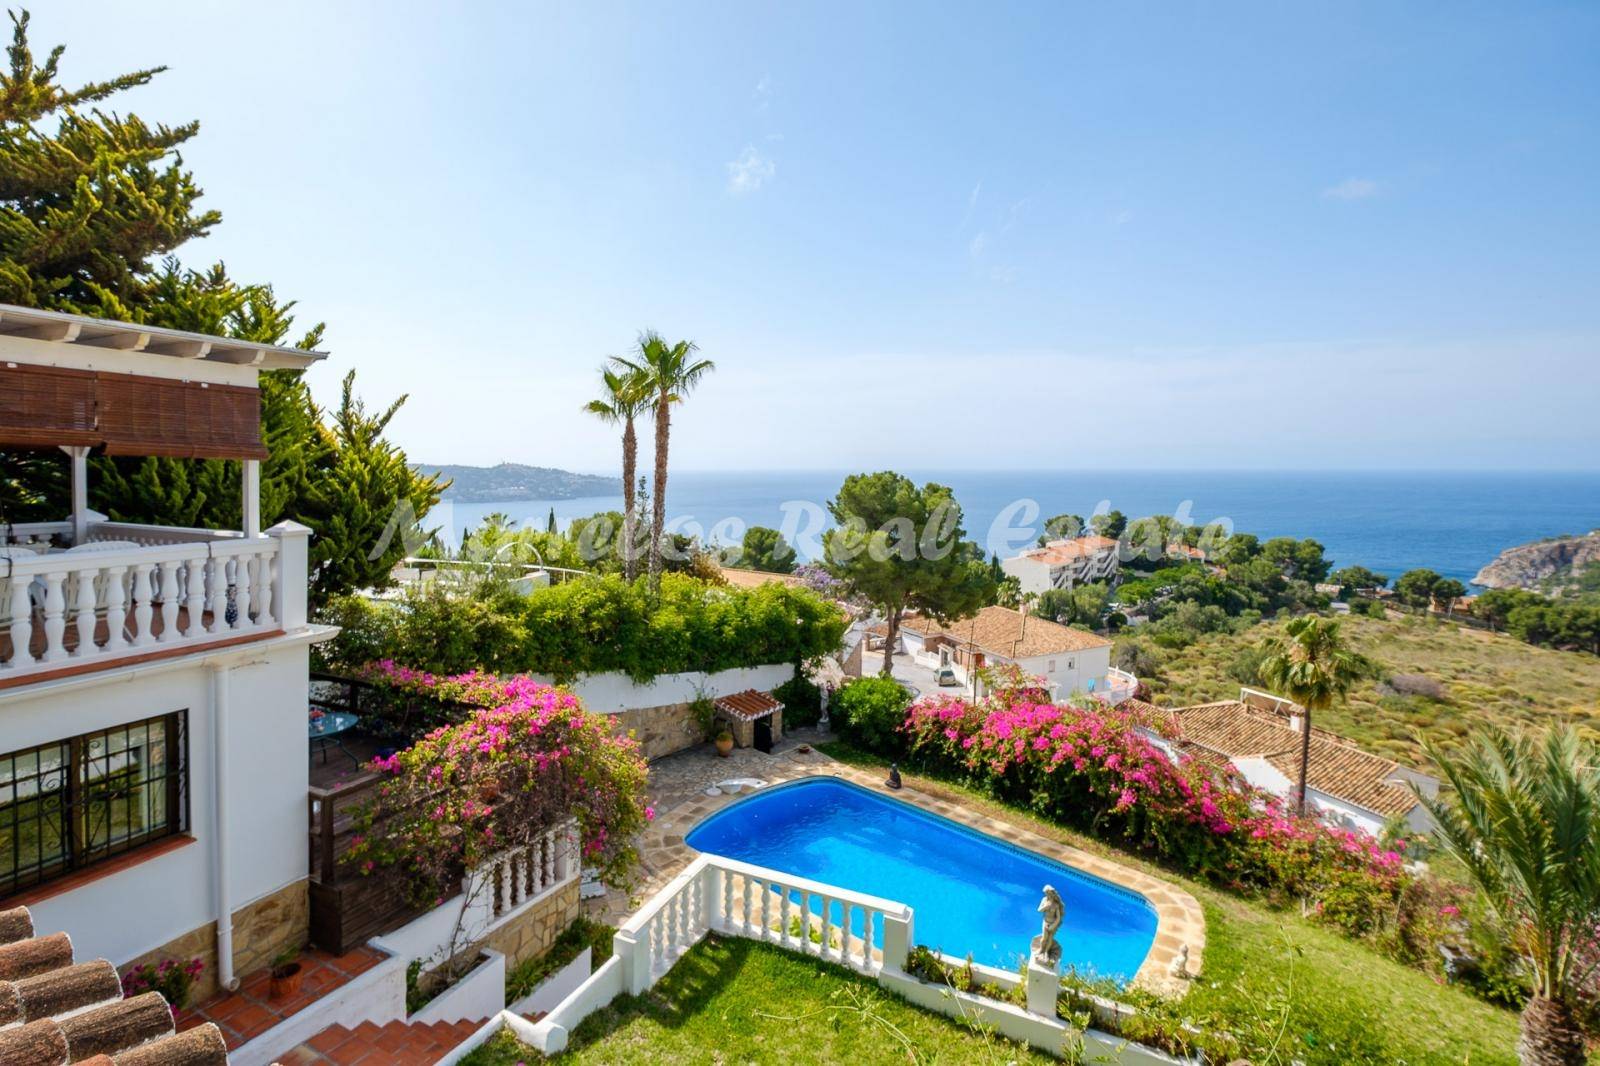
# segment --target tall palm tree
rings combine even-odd
[[[1295,810],[1304,815],[1306,807],[1306,787],[1313,712],[1325,710],[1337,700],[1343,699],[1356,681],[1375,672],[1375,664],[1349,648],[1341,638],[1339,621],[1309,615],[1292,620],[1286,625],[1284,638],[1271,638],[1261,645],[1266,657],[1257,668],[1260,681],[1275,692],[1292,700],[1303,708]]]
[[[610,424],[623,426],[622,445],[622,474],[624,501],[622,558],[626,580],[632,581],[637,575],[637,561],[635,557],[637,512],[635,501],[637,454],[635,420],[649,410],[653,399],[649,381],[642,371],[618,365],[601,368],[602,397],[585,404],[585,410]]]
[[[635,354],[630,358],[618,358],[614,361],[619,367],[645,375],[654,401],[655,446],[652,525],[649,560],[649,572],[653,581],[659,578],[661,567],[661,545],[665,522],[671,407],[687,398],[703,377],[715,369],[714,363],[706,359],[695,359],[696,345],[689,340],[669,344],[657,333],[648,330],[640,336]]]
[[[1538,735],[1513,736],[1495,729],[1476,737],[1464,751],[1451,756],[1426,741],[1423,746],[1455,794],[1450,801],[1418,795],[1439,826],[1437,836],[1462,863],[1502,923],[1515,949],[1529,962],[1534,992],[1521,1014],[1518,1056],[1523,1066],[1582,1066],[1586,1061],[1584,1039],[1573,1012],[1576,993],[1594,973],[1596,961],[1581,949],[1592,938],[1600,907],[1600,750],[1569,727],[1556,727]]]

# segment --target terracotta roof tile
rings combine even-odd
[[[1166,717],[1159,730],[1190,753],[1213,752],[1230,758],[1262,758],[1292,781],[1297,779],[1301,738],[1285,717],[1234,700],[1173,709],[1155,709]],[[1306,781],[1310,788],[1386,817],[1410,812],[1418,802],[1406,786],[1390,783],[1400,769],[1396,762],[1361,750],[1335,734],[1313,728]]]
[[[771,695],[754,689],[750,689],[718,698],[713,702],[717,709],[735,717],[749,721],[761,718],[783,709],[783,704]]]
[[[1109,639],[1034,616],[1028,616],[1025,623],[1020,612],[1005,607],[990,606],[982,609],[973,617],[946,624],[911,613],[902,619],[901,627],[928,637],[945,636],[959,643],[971,644],[988,654],[1009,659],[1026,658],[1109,647],[1112,643]]]
[[[1045,546],[1022,553],[1022,557],[1050,565],[1067,565],[1117,548],[1119,542],[1115,539],[1092,535],[1087,535],[1075,538],[1048,542]]]
[[[173,1016],[167,1001],[155,991],[124,1000],[115,968],[105,959],[75,964],[70,939],[62,932],[36,938],[30,913],[24,907],[0,912],[0,1057],[5,1066],[63,1066],[68,1063],[125,1066],[220,1066],[228,1061],[224,1038],[214,1025],[204,1025],[180,1035],[174,1034]]]

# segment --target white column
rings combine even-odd
[[[261,535],[260,488],[260,460],[247,459],[242,462],[242,498],[243,532],[246,537],[257,537]]]
[[[68,454],[71,460],[71,500],[73,535],[72,544],[80,545],[86,542],[89,514],[87,500],[87,458],[89,450],[87,446],[62,446],[62,450]]]
[[[1056,1005],[1060,984],[1059,965],[1052,965],[1035,956],[1031,956],[1026,970],[1026,1006],[1030,1013],[1052,1018],[1056,1017]]]
[[[288,633],[304,628],[307,622],[309,527],[291,520],[285,520],[267,530],[267,535],[278,540],[278,549],[272,564],[275,571],[271,604],[280,627]]]

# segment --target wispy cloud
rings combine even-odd
[[[1379,185],[1376,181],[1364,178],[1351,177],[1323,190],[1322,194],[1324,198],[1348,201],[1364,199],[1375,196],[1379,190]]]
[[[752,144],[746,147],[737,159],[727,164],[728,176],[727,191],[737,195],[743,195],[757,191],[776,174],[776,166],[774,162],[760,153]]]
[[[770,75],[763,75],[756,84],[753,91],[754,105],[758,111],[766,111],[770,105],[772,94],[772,81]]]
[[[969,196],[969,210],[975,208],[978,202],[982,188],[982,181],[980,180],[974,186]]]

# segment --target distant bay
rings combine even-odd
[[[1008,536],[995,520],[1007,515],[1013,527],[1037,526],[1047,516],[1067,512],[1088,516],[1104,500],[1131,518],[1154,513],[1177,514],[1196,524],[1227,518],[1239,532],[1317,538],[1337,565],[1360,564],[1393,576],[1413,567],[1429,567],[1466,583],[1503,548],[1542,538],[1600,528],[1600,472],[1060,471],[906,471],[917,482],[932,480],[952,486],[963,509],[967,533],[991,550],[1016,549],[1027,537],[1013,529]],[[723,523],[720,539],[730,543],[733,530],[756,524],[796,530],[802,553],[821,527],[820,511],[838,488],[846,472],[674,472],[668,484],[668,515],[678,528],[704,535]],[[529,499],[478,504],[455,503],[427,520],[430,525],[449,526],[455,539],[494,510],[543,528],[552,507],[559,523],[621,505],[620,495],[556,500]],[[1016,501],[1034,501],[1040,510],[1030,524],[1026,505],[1018,512]]]

